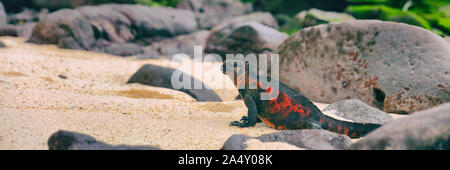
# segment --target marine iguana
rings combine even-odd
[[[248,109],[248,116],[245,116],[239,121],[230,122],[230,126],[247,127],[251,127],[261,121],[273,128],[280,130],[309,129],[322,129],[346,135],[352,138],[358,138],[363,136],[381,126],[380,124],[361,123],[342,121],[328,116],[322,113],[310,100],[288,86],[279,81],[279,90],[274,99],[270,100],[261,100],[260,94],[263,92],[271,92],[271,87],[264,89],[262,83],[255,80],[251,80],[249,74],[249,64],[245,62],[245,69],[241,69],[235,65],[236,61],[234,60],[228,60],[223,63],[222,69],[223,73],[229,75],[234,73],[234,82],[237,87],[241,83],[245,83],[245,89],[238,89],[239,93],[242,97]],[[249,89],[249,83],[257,83],[257,89]],[[230,70],[234,71],[230,73],[226,72],[228,66]],[[269,82],[272,81],[270,77],[268,77]],[[245,81],[241,79],[245,77]],[[242,74],[246,74],[241,77]]]

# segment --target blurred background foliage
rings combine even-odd
[[[358,19],[375,19],[387,21],[401,22],[422,27],[426,29],[431,30],[440,35],[450,35],[450,0],[240,0],[245,3],[252,3],[256,11],[268,11],[275,15],[279,21],[281,25],[289,25],[283,27],[282,31],[290,33],[298,29],[292,27],[300,27],[298,21],[288,19],[302,11],[314,8],[326,11],[344,12]],[[166,6],[175,7],[179,0],[136,0],[141,4],[153,6]]]
[[[256,11],[267,11],[272,13],[278,20],[280,24],[280,28],[282,32],[292,33],[303,27],[312,26],[312,24],[305,24],[298,20],[298,17],[301,12],[309,11],[305,14],[321,18],[316,15],[327,15],[327,14],[315,11],[310,11],[312,9],[319,9],[325,11],[331,11],[349,14],[357,19],[375,19],[387,21],[401,22],[422,27],[432,31],[440,35],[450,35],[450,0],[235,0],[247,3],[251,3]],[[71,0],[53,0],[54,7],[44,3],[49,0],[0,0],[5,6],[7,12],[18,12],[22,10],[14,6],[25,6],[31,8],[47,7],[50,11],[64,7],[73,7],[78,5],[70,4]],[[180,0],[81,0],[73,2],[83,2],[87,4],[116,3],[137,3],[150,6],[159,7],[163,6],[176,7]],[[32,2],[39,5],[31,6]],[[318,22],[315,24],[320,24],[324,22]]]

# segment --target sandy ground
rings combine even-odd
[[[234,134],[246,134],[254,136],[277,131],[259,123],[255,128],[240,129],[228,126],[229,122],[240,119],[246,112],[246,108],[243,102],[234,100],[238,93],[234,90],[220,90],[216,92],[226,101],[221,103],[197,102],[186,94],[173,90],[134,84],[126,84],[127,80],[144,64],[151,63],[166,66],[172,66],[170,61],[160,60],[139,60],[132,58],[124,58],[91,52],[59,49],[51,45],[36,45],[25,43],[23,39],[3,37],[1,39],[8,47],[0,50],[0,149],[49,149],[46,143],[50,135],[58,130],[68,130],[88,134],[100,140],[110,144],[151,145],[167,149],[219,149],[228,137]],[[208,69],[218,71],[216,75],[223,76],[219,72],[219,64],[212,63]],[[210,87],[218,86],[209,80],[206,84]]]
[[[238,93],[236,89],[222,90],[215,90],[225,102],[216,103],[210,102],[197,102],[186,94],[173,90],[136,84],[126,84],[127,80],[143,65],[149,63],[170,67],[183,68],[166,60],[140,60],[133,58],[124,58],[103,54],[83,51],[59,49],[52,45],[37,45],[25,43],[24,39],[8,37],[0,37],[7,47],[0,50],[0,149],[48,149],[47,140],[56,130],[65,130],[88,134],[108,144],[151,145],[165,149],[220,149],[225,141],[233,134],[246,134],[252,136],[256,136],[277,131],[261,123],[255,127],[242,129],[228,126],[231,121],[238,120],[245,114],[247,110],[243,102],[234,100]],[[220,73],[218,63],[211,63],[203,68],[217,79],[204,82],[211,88],[232,84],[229,80]],[[319,108],[324,108],[327,104],[318,104]]]

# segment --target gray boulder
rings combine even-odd
[[[174,89],[171,81],[172,76],[176,69],[169,68],[157,66],[156,65],[146,64],[139,69],[128,81],[127,83],[138,83],[153,86]],[[198,101],[202,101],[221,102],[221,98],[212,90],[202,82],[199,80],[190,76],[188,76],[191,80],[191,89],[187,89],[183,88],[179,89],[175,89],[188,94]],[[198,84],[196,83],[201,83],[203,88],[201,89],[194,89],[194,84]]]
[[[207,29],[211,28],[222,21],[226,19],[231,18],[238,16],[247,14],[252,12],[252,6],[249,4],[244,4],[239,1],[233,0],[181,0],[177,5],[179,9],[185,9],[193,11],[195,13],[199,26],[203,29]]]
[[[193,13],[186,10],[177,10],[170,8],[155,8],[139,5],[124,5],[108,4],[97,6],[85,6],[74,9],[63,9],[48,15],[38,22],[33,31],[30,42],[41,44],[56,44],[60,47],[65,48],[90,50],[109,49],[95,46],[98,44],[104,45],[106,41],[112,44],[120,44],[137,41],[141,39],[156,37],[172,37],[177,35],[190,33],[197,29],[197,24]]]
[[[94,137],[87,135],[74,132],[64,131],[60,130],[52,135],[48,140],[48,144],[49,150],[159,150],[161,149],[151,146],[138,146],[118,145],[116,146],[107,144],[101,141],[97,141]]]
[[[275,29],[262,24],[258,22],[250,21],[249,22],[237,23],[232,23],[229,28],[227,28],[220,30],[213,30],[207,41],[207,44],[205,49],[205,53],[212,53],[219,54],[224,61],[227,54],[242,54],[246,55],[252,53],[256,54],[269,53],[275,52],[278,47],[284,40],[288,38],[288,34],[282,33]]]
[[[344,99],[355,98],[387,112],[407,113],[432,107],[450,101],[450,48],[448,43],[442,38],[429,31],[419,27],[404,24],[371,20],[340,22],[306,28],[293,35],[280,46],[278,50],[280,57],[280,80],[314,101],[329,103],[333,103]]]
[[[376,150],[450,150],[450,102],[436,107],[415,113],[410,116],[393,121],[372,132],[356,143],[351,146],[351,149]]]
[[[253,139],[257,139],[262,142],[277,142],[286,143],[302,148],[312,150],[336,150],[347,149],[351,144],[351,139],[347,136],[334,133],[324,130],[285,130],[278,132],[269,134],[265,134],[255,138],[244,135],[233,135],[224,143],[223,150],[245,150],[248,146],[245,144],[247,140]]]
[[[347,100],[343,100],[332,104],[326,107],[323,111],[329,112],[337,116],[360,123],[361,123],[384,124],[388,122],[393,120],[393,117],[386,113],[376,108],[372,107],[357,99],[351,99]]]

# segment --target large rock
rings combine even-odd
[[[207,41],[207,45],[205,49],[205,53],[212,53],[219,54],[222,58],[223,61],[225,61],[226,54],[242,54],[246,55],[252,53],[257,54],[266,53],[270,53],[275,52],[278,47],[284,40],[288,38],[288,34],[282,33],[275,29],[262,24],[258,22],[250,21],[249,22],[237,23],[233,23],[227,28],[220,30],[213,30],[213,31]]]
[[[95,45],[99,44],[104,45],[106,41],[110,43],[117,43],[121,44],[151,37],[170,37],[195,31],[198,27],[193,13],[186,10],[177,10],[169,8],[155,8],[139,5],[123,5],[107,4],[109,5],[91,6],[85,6],[75,9],[63,9],[48,15],[38,22],[29,41],[40,44],[56,44],[60,47],[74,49],[81,49],[90,50],[102,48]]]
[[[327,112],[343,118],[349,120],[360,123],[383,124],[393,120],[393,117],[388,114],[387,113],[373,107],[372,107],[357,99],[351,99],[347,100],[343,100],[329,105],[322,111]]]
[[[178,8],[183,9],[187,9],[193,11],[195,14],[200,27],[204,29],[208,29],[213,27],[215,25],[226,19],[231,18],[238,16],[247,14],[251,12],[252,8],[250,4],[244,4],[239,1],[233,0],[182,0],[177,4]]]
[[[398,23],[369,20],[365,21],[352,21],[340,23],[335,23],[306,28],[293,35],[279,47],[280,59],[280,80],[312,100],[327,103],[333,103],[344,99],[355,98],[387,112],[407,113],[432,107],[450,101],[450,49],[448,43],[442,38],[422,28]]]
[[[7,22],[7,15],[4,8],[3,4],[0,2],[0,27],[6,26]]]
[[[161,41],[153,43],[151,45],[144,47],[144,53],[139,58],[165,58],[170,59],[176,54],[186,54],[190,56],[194,56],[194,46],[200,46],[204,48],[206,44],[206,41],[210,33],[209,31],[205,30],[199,30],[201,31],[194,32],[190,34],[185,35],[181,35],[173,38],[161,40]]]
[[[129,79],[127,83],[138,83],[153,86],[174,89],[172,84],[171,80],[173,73],[178,70],[170,68],[163,67],[147,64],[142,67]],[[198,101],[207,101],[218,102],[222,101],[220,97],[200,80],[189,76],[191,80],[191,85],[192,89],[187,89],[183,88],[179,89],[175,89],[186,93],[191,96]],[[194,89],[194,84],[198,84],[200,82],[202,85],[203,89]]]
[[[334,150],[347,149],[351,144],[351,139],[347,136],[334,133],[324,130],[285,130],[278,132],[269,134],[265,134],[255,138],[244,135],[234,135],[229,138],[224,144],[222,148],[224,150],[244,150],[249,148],[247,141],[249,140],[256,139],[264,143],[273,142],[280,143],[285,143],[296,146],[299,148],[314,150]],[[255,149],[254,147],[251,148]]]
[[[393,121],[372,132],[358,142],[352,145],[350,149],[381,150],[450,150],[450,103],[447,103],[434,108],[415,113],[410,116]]]
[[[60,130],[52,135],[48,140],[48,144],[49,150],[159,150],[161,149],[151,146],[136,146],[118,145],[116,146],[107,144],[101,141],[97,141],[94,137],[87,135],[74,132],[64,131]]]

